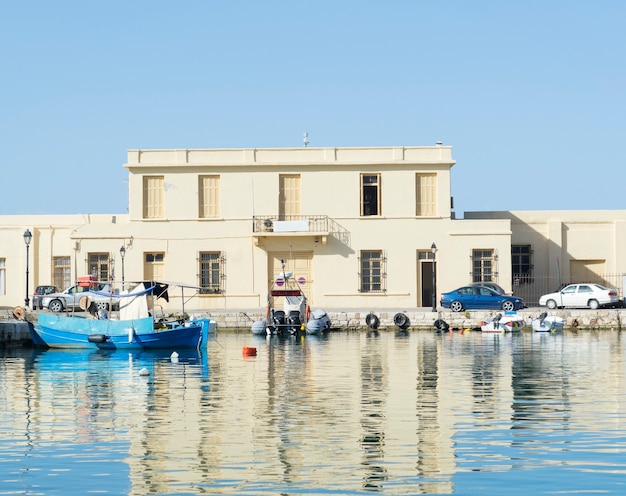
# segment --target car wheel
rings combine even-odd
[[[511,311],[515,310],[515,306],[513,302],[509,301],[506,301],[502,303],[502,310],[505,311]]]
[[[453,301],[452,303],[451,301],[450,307],[453,312],[459,312],[463,310],[463,306],[461,302],[457,301]]]
[[[598,309],[599,305],[598,301],[594,299],[593,299],[588,302],[588,307],[593,310],[594,310]]]
[[[550,309],[555,309],[557,306],[556,302],[553,300],[551,299],[546,302],[546,306]]]
[[[108,311],[109,309],[109,304],[106,302],[98,302],[97,305],[98,310]]]
[[[63,304],[60,300],[56,299],[50,302],[48,306],[49,310],[53,312],[62,312],[64,308]]]

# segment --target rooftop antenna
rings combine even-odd
[[[305,148],[307,147],[309,143],[308,134],[307,132],[304,132],[303,137],[303,143]]]

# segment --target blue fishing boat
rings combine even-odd
[[[157,318],[149,311],[148,298],[160,298],[169,299],[168,290],[172,284],[149,282],[142,282],[129,293],[120,295],[120,304],[119,317],[110,316],[100,311],[87,300],[80,303],[87,312],[64,314],[41,313],[31,327],[31,333],[34,345],[39,347],[58,348],[134,349],[158,349],[197,348],[207,345],[209,332],[213,330],[212,322],[207,318],[191,319],[186,316],[183,308],[182,315],[178,318]],[[178,285],[181,289],[193,287]],[[183,293],[182,300],[184,305],[185,297]]]

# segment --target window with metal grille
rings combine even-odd
[[[88,253],[88,266],[89,274],[97,277],[98,281],[108,282],[111,273],[110,268],[110,258],[108,253]]]
[[[380,174],[361,174],[361,216],[375,216],[380,215]]]
[[[359,259],[360,267],[359,279],[360,283],[360,287],[359,291],[365,293],[386,292],[386,259],[382,250],[372,250],[370,251],[361,251]]]
[[[53,277],[52,283],[59,288],[64,289],[69,287],[72,285],[71,280],[71,260],[69,256],[65,257],[53,257],[53,265],[52,269]]]
[[[472,252],[472,282],[497,282],[496,279],[497,274],[496,269],[496,259],[493,249],[474,249]]]
[[[513,279],[513,285],[532,282],[532,273],[533,269],[532,260],[532,250],[530,245],[512,245],[511,250],[512,271]]]
[[[223,294],[225,291],[224,285],[225,277],[224,272],[225,258],[221,252],[200,252],[199,257],[199,278],[200,294]]]

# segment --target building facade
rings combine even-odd
[[[474,212],[456,220],[452,207],[450,179],[455,164],[451,147],[440,145],[417,147],[161,150],[129,150],[126,164],[129,180],[129,209],[128,214],[55,216],[0,216],[2,245],[0,256],[0,306],[20,306],[36,285],[53,284],[63,288],[73,284],[78,276],[91,274],[127,289],[135,281],[155,279],[197,285],[199,296],[185,303],[185,309],[202,311],[258,309],[264,307],[269,284],[283,269],[294,273],[314,306],[330,309],[361,309],[433,307],[441,293],[470,282],[495,281],[509,291],[538,287],[537,280],[555,270],[551,261],[557,254],[568,267],[568,278],[574,278],[575,259],[589,262],[578,267],[598,272],[602,270],[625,271],[617,259],[624,242],[625,212]],[[27,228],[33,235],[26,251],[22,235]],[[168,304],[176,308],[182,302],[173,300]]]

